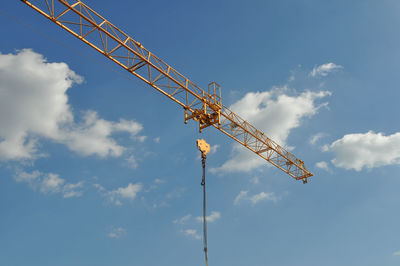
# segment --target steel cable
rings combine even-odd
[[[206,167],[206,156],[203,152],[202,154],[202,164],[203,174],[202,179],[201,186],[203,186],[203,236],[204,246],[205,258],[206,266],[208,266],[208,258],[207,239],[207,225],[206,206],[206,177],[205,173]]]

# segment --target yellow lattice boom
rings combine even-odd
[[[247,122],[222,104],[220,86],[214,82],[210,83],[207,91],[202,89],[145,48],[142,44],[136,41],[85,4],[78,0],[20,0],[24,3],[117,64],[178,104],[184,108],[185,122],[192,119],[198,122],[200,131],[207,127],[212,126],[219,130],[256,154],[288,174],[297,180],[302,180],[306,183],[308,178],[314,175],[306,169],[303,161],[299,159],[269,138],[262,132]]]

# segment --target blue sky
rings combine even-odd
[[[394,0],[336,1],[301,0],[297,1],[157,1],[121,1],[87,0],[86,3],[204,89],[211,80],[222,85],[223,103],[305,161],[307,168],[315,175],[306,186],[260,160],[211,127],[200,134],[193,122],[185,125],[181,108],[29,8],[19,1],[9,1],[0,8],[0,116],[0,265],[100,265],[204,265],[199,217],[202,213],[201,164],[195,142],[200,136],[212,145],[212,152],[208,157],[209,265],[354,266],[394,266],[400,263],[399,167],[400,161],[399,85],[400,53],[399,19],[400,3]]]

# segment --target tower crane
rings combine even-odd
[[[24,3],[74,36],[111,60],[182,107],[184,111],[184,123],[193,120],[198,123],[200,132],[206,128],[212,126],[295,179],[302,180],[304,184],[313,174],[307,170],[303,161],[299,159],[279,145],[262,132],[240,117],[221,103],[221,86],[214,82],[209,84],[207,91],[202,89],[144,47],[141,43],[135,40],[100,15],[80,0],[20,0]]]

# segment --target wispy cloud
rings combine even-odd
[[[66,198],[79,197],[83,195],[83,191],[77,189],[81,189],[84,185],[84,181],[83,183],[82,181],[75,184],[68,184],[64,185],[63,190],[63,197]]]
[[[142,190],[142,184],[139,183],[135,184],[130,183],[125,187],[120,187],[114,190],[107,192],[107,195],[110,201],[116,205],[120,206],[123,205],[122,201],[127,200],[132,201],[136,198],[138,193]]]
[[[119,227],[117,228],[113,228],[107,235],[107,237],[114,239],[119,239],[124,236],[125,236],[127,232],[125,228]]]
[[[130,167],[134,169],[136,169],[138,167],[138,163],[134,156],[132,155],[127,158],[125,160]]]
[[[31,184],[40,178],[42,174],[40,171],[36,170],[30,173],[24,171],[18,170],[14,178],[17,182],[25,182]]]
[[[177,188],[175,189],[170,192],[166,194],[166,199],[170,200],[172,199],[181,198],[186,191],[188,189],[184,188]]]
[[[221,217],[221,216],[220,212],[214,211],[212,211],[210,215],[206,217],[207,222],[211,223],[216,221],[220,219]],[[202,222],[203,221],[203,217],[202,216],[198,216],[197,218],[196,216],[196,220],[199,222]]]
[[[240,191],[238,195],[235,197],[234,201],[234,205],[238,205],[240,201],[241,202],[243,200],[248,199],[248,191]]]
[[[250,179],[251,184],[252,183],[256,185],[259,184],[260,181],[258,176],[256,176]]]
[[[322,133],[318,133],[314,135],[309,139],[309,143],[313,145],[314,145],[322,138],[326,136],[326,134]]]
[[[186,236],[193,238],[197,240],[200,240],[201,239],[201,235],[196,231],[198,230],[192,229],[184,229],[186,230],[181,230],[182,233]]]
[[[275,203],[279,200],[278,199],[273,192],[269,193],[262,192],[258,194],[256,194],[250,197],[250,200],[252,203],[254,205],[262,201],[271,201]]]
[[[395,252],[392,254],[395,256],[400,256],[400,250]]]
[[[220,146],[219,144],[215,144],[211,146],[210,149],[210,154],[215,154],[218,150]]]
[[[83,195],[83,189],[82,191],[84,185],[83,181],[74,184],[72,183],[66,183],[65,179],[61,178],[58,174],[52,173],[43,173],[37,170],[30,173],[18,169],[16,173],[13,178],[19,183],[27,183],[33,190],[37,190],[43,194],[62,194],[64,198],[79,197]]]
[[[328,172],[331,172],[332,171],[329,167],[328,163],[324,161],[319,161],[321,162],[318,162],[314,165],[318,168],[324,170]]]
[[[281,199],[281,197],[277,197],[274,192],[261,192],[257,194],[251,195],[249,195],[249,191],[240,191],[238,195],[235,197],[234,201],[234,205],[238,205],[242,202],[245,201],[249,202],[253,205],[255,205],[263,201],[270,201],[276,203]]]
[[[191,219],[192,215],[191,214],[187,214],[189,215],[186,215],[181,218],[177,219],[172,222],[175,224],[179,224],[183,225],[185,224]]]
[[[308,74],[313,77],[322,76],[326,76],[330,73],[336,70],[341,69],[344,67],[336,64],[331,62],[331,63],[324,64],[317,66],[315,66],[311,72]]]
[[[162,184],[166,183],[166,180],[158,178],[156,178],[145,190],[145,192],[150,192],[159,188]]]
[[[94,186],[92,187],[97,188],[95,189],[99,192],[104,192],[105,190],[105,188],[101,185],[97,183],[96,183],[92,185]]]
[[[65,180],[61,178],[56,174],[50,173],[51,174],[47,174],[43,179],[40,187],[40,191],[43,193],[54,193],[59,192],[65,181]]]
[[[162,179],[158,178],[157,177],[154,181],[154,184],[159,184],[157,185],[162,184],[166,183],[166,181]]]

